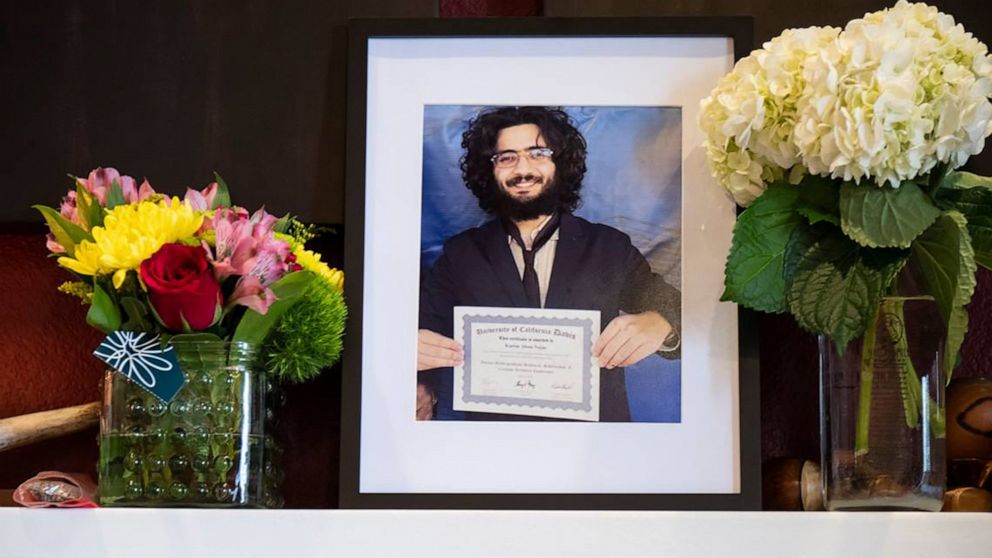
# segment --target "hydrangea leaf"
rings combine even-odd
[[[942,187],[937,192],[937,201],[941,208],[948,210],[956,210],[966,217],[968,231],[970,235],[975,261],[987,268],[992,269],[992,178],[980,176],[964,172],[955,172],[948,175]]]
[[[916,237],[929,227],[941,213],[917,184],[905,181],[899,188],[879,187],[845,182],[840,189],[840,213],[842,230],[850,238],[865,247],[908,248]]]
[[[809,250],[832,231],[836,233],[837,229],[821,223],[809,226],[802,224],[795,229],[787,244],[786,249],[783,272],[785,279],[787,292],[800,265],[804,261],[804,257]]]
[[[805,224],[795,209],[800,195],[797,187],[781,185],[769,187],[751,206],[740,215],[735,226],[731,248],[727,259],[725,277],[725,290],[720,299],[726,301],[732,301],[756,310],[773,313],[786,312],[785,295],[784,259],[788,242],[797,227]]]
[[[820,229],[818,236],[807,240],[809,247],[802,256],[789,256],[796,259],[794,275],[788,287],[787,298],[789,309],[801,327],[815,334],[825,334],[831,337],[840,352],[851,340],[863,334],[868,323],[893,279],[906,262],[906,251],[894,249],[865,249],[848,238],[835,228]],[[794,246],[802,246],[801,242],[794,241]]]
[[[822,222],[828,222],[840,227],[839,204],[839,188],[837,182],[829,178],[806,174],[797,186],[800,191],[800,198],[797,210],[812,225]]]
[[[992,177],[986,177],[963,171],[955,171],[947,174],[943,181],[942,186],[949,189],[969,189],[976,188],[992,190]]]
[[[929,292],[934,298],[947,325],[947,336],[944,358],[945,374],[949,380],[957,361],[958,353],[967,331],[968,317],[965,307],[970,301],[976,285],[976,263],[965,216],[956,211],[947,211],[912,244],[912,260],[920,272]]]

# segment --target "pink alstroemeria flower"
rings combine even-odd
[[[51,253],[56,254],[64,254],[66,250],[55,238],[55,236],[51,233],[46,234],[46,247]]]
[[[254,235],[259,238],[263,236],[270,236],[278,218],[266,212],[264,207],[255,212],[250,219],[254,226]]]
[[[115,169],[110,167],[105,168],[99,167],[90,172],[87,179],[76,178],[77,184],[82,186],[95,196],[101,206],[106,206],[106,197],[114,182],[118,183],[126,203],[140,202],[156,193],[147,180],[144,180],[139,189],[136,185],[136,181],[130,176],[122,175]],[[73,200],[75,195],[73,192]]]
[[[257,240],[252,236],[253,226],[249,220],[246,212],[239,212],[235,209],[219,209],[215,212],[212,222],[212,227],[215,233],[215,244],[212,254],[206,242],[203,243],[208,252],[217,280],[222,281],[230,275],[245,275],[251,267],[257,247]]]
[[[60,214],[74,224],[80,224],[81,222],[78,214],[77,201],[76,203],[77,194],[75,190],[69,190],[60,205]]]
[[[259,242],[255,256],[247,275],[259,278],[262,285],[269,286],[287,273],[291,264],[289,258],[292,254],[290,246],[287,242],[268,236]]]
[[[258,277],[247,275],[240,278],[234,290],[227,303],[228,306],[239,305],[244,305],[262,315],[266,314],[270,305],[275,302],[277,298],[274,292],[270,288],[263,286]]]
[[[120,184],[125,201],[129,204],[143,201],[149,197],[156,194],[146,178],[142,183],[139,189],[135,187],[136,181],[128,176],[122,176]]]
[[[292,262],[292,252],[289,243],[274,237],[273,229],[278,219],[261,209],[251,216],[242,208],[217,208],[211,223],[215,236],[215,245],[211,254],[208,245],[204,242],[216,276],[221,281],[231,276],[240,276],[234,291],[228,300],[226,306],[237,304],[245,305],[263,314],[276,298],[269,286],[289,272]]]
[[[116,169],[108,167],[107,168],[99,167],[90,172],[87,179],[77,178],[77,183],[85,188],[97,198],[101,206],[105,206],[107,192],[115,180],[123,186],[119,172]]]
[[[183,201],[189,202],[193,209],[199,211],[209,210],[212,207],[216,197],[218,186],[216,182],[214,182],[205,187],[201,192],[188,187]]]

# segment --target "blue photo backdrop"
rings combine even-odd
[[[575,213],[592,222],[604,223],[628,234],[650,263],[652,269],[681,291],[681,110],[676,107],[563,107],[585,138],[588,146],[587,171],[582,190],[582,205]],[[423,186],[421,252],[423,270],[427,270],[440,255],[445,240],[462,231],[485,222],[490,218],[478,208],[476,197],[464,186],[459,166],[462,136],[470,121],[486,106],[430,105],[424,108]],[[681,422],[681,361],[652,356],[625,370],[632,422]]]

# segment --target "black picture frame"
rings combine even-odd
[[[670,17],[666,18],[613,18],[565,19],[551,18],[352,20],[349,25],[345,247],[346,295],[349,311],[343,363],[341,440],[340,507],[345,508],[400,509],[410,508],[447,509],[626,510],[760,510],[760,427],[757,320],[752,312],[738,308],[739,368],[739,493],[678,494],[478,493],[361,493],[360,484],[362,411],[363,283],[365,278],[366,170],[366,130],[369,40],[383,38],[573,37],[731,37],[735,62],[748,54],[752,47],[752,17]]]

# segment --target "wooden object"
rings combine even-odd
[[[946,418],[947,422],[947,455],[950,460],[972,458],[984,460],[992,459],[992,380],[985,378],[969,378],[952,382],[947,390]]]
[[[944,500],[943,512],[992,512],[992,493],[980,488],[964,487],[966,488],[956,488],[945,493]]]
[[[778,458],[767,461],[763,465],[762,499],[764,511],[820,511],[824,510],[823,503],[820,467],[818,463],[794,458]]]
[[[99,419],[100,407],[100,402],[92,403],[0,419],[0,452],[83,430],[97,424]]]
[[[802,467],[800,477],[800,492],[803,511],[824,511],[823,490],[821,479],[821,468],[818,463],[811,461],[805,461]]]
[[[764,510],[773,511],[802,511],[802,504],[800,486],[800,480],[803,463],[802,459],[792,458],[778,458],[767,461],[763,464],[762,487],[762,506]]]

